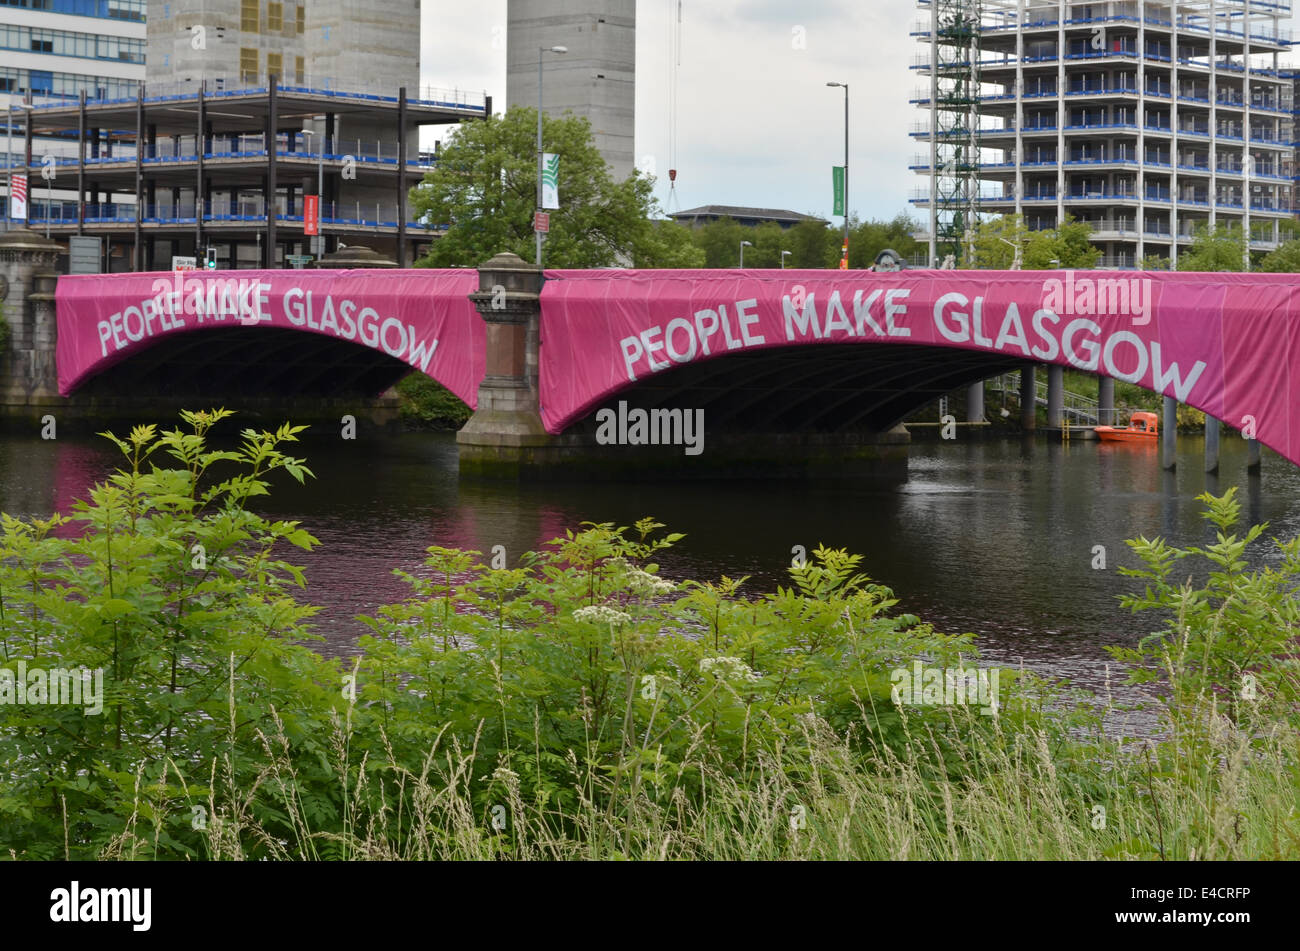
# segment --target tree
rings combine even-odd
[[[1023,250],[1028,243],[1030,234],[1020,215],[1006,215],[978,224],[972,242],[974,254],[972,263],[974,268],[983,269],[1008,270],[1013,266],[1017,245]]]
[[[1041,270],[1057,267],[1072,269],[1088,269],[1096,266],[1101,254],[1100,249],[1091,244],[1092,227],[1086,222],[1076,220],[1068,214],[1057,228],[1034,233],[1025,253],[1026,268]]]
[[[511,251],[528,261],[534,258],[533,216],[536,202],[536,110],[520,106],[501,116],[461,124],[441,151],[437,166],[411,194],[416,219],[449,227],[419,262],[420,266],[475,266],[502,251]],[[594,142],[588,120],[570,115],[543,118],[543,139],[546,150],[560,155],[558,186],[562,208],[552,211],[544,258],[549,266],[583,268],[630,264],[637,267],[688,266],[699,258],[688,247],[688,237],[673,223],[651,221],[659,212],[652,194],[653,180],[636,171],[623,182],[614,182]]]
[[[784,233],[785,249],[792,252],[787,264],[788,267],[801,268],[823,268],[834,267],[839,259],[839,245],[838,234],[830,229],[825,222],[805,218]]]
[[[1278,273],[1295,273],[1300,272],[1300,239],[1291,239],[1282,244],[1275,250],[1264,256],[1257,269],[1260,271]]]
[[[873,265],[880,252],[886,249],[893,249],[907,261],[923,250],[922,245],[912,236],[921,226],[905,212],[888,221],[851,222],[850,239],[850,269],[864,269]]]
[[[1140,270],[1157,271],[1162,270],[1167,271],[1170,267],[1170,260],[1168,256],[1155,254],[1151,254],[1143,257],[1139,262],[1139,266]]]
[[[692,236],[695,244],[703,253],[705,257],[703,266],[710,268],[733,268],[738,266],[740,242],[744,240],[754,240],[753,229],[746,228],[730,217],[723,217],[696,228]]]
[[[1028,229],[1021,216],[1007,215],[980,223],[974,237],[974,264],[975,268],[1010,269],[1014,261],[1016,243],[1022,248],[1022,268],[1029,270],[1046,270],[1060,268],[1083,269],[1095,267],[1100,256],[1100,250],[1091,244],[1091,228],[1087,222],[1077,221],[1068,215],[1058,228],[1033,231]]]
[[[1192,243],[1186,252],[1180,253],[1177,263],[1177,271],[1215,272],[1234,272],[1243,270],[1246,245],[1242,228],[1219,224],[1211,230],[1207,225],[1198,226],[1194,233]]]

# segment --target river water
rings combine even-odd
[[[410,433],[366,441],[308,440],[300,448],[317,477],[302,488],[286,478],[264,504],[269,515],[299,519],[322,543],[314,553],[290,553],[306,569],[309,586],[303,599],[325,607],[316,620],[327,653],[348,654],[365,628],[355,617],[408,594],[392,569],[418,569],[427,545],[505,550],[509,561],[586,520],[628,524],[647,514],[688,536],[660,560],[669,577],[751,576],[750,592],[770,590],[783,579],[794,547],[839,546],[864,555],[863,571],[898,594],[900,606],[946,632],[975,632],[986,658],[1064,677],[1097,691],[1105,687],[1106,644],[1129,643],[1155,627],[1154,619],[1123,612],[1115,596],[1133,586],[1113,569],[1135,563],[1123,540],[1144,533],[1184,545],[1212,540],[1194,496],[1238,485],[1245,515],[1287,538],[1300,532],[1300,470],[1266,450],[1261,474],[1247,475],[1245,442],[1225,434],[1219,477],[1203,473],[1203,439],[1180,436],[1177,472],[1161,470],[1158,449],[1076,441],[1066,447],[1043,439],[997,438],[913,444],[908,482],[890,487],[771,482],[515,485],[459,483],[453,435]],[[49,440],[0,436],[0,509],[20,517],[64,509],[117,463],[116,452],[103,441]],[[1105,546],[1107,569],[1094,570],[1095,546]]]

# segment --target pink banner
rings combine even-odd
[[[431,376],[473,408],[485,369],[485,327],[468,295],[479,287],[475,270],[333,270],[152,273],[61,277],[57,288],[59,392],[66,396],[91,377],[170,335],[244,326],[286,328],[336,337],[385,353]]]
[[[906,344],[961,348],[1067,366],[1124,380],[1206,411],[1300,464],[1300,361],[1300,337],[1293,314],[1300,276],[1099,271],[991,272],[914,270],[889,273],[785,270],[617,271],[549,270],[542,298],[540,372],[542,418],[548,432],[558,433],[620,391],[674,367],[750,349],[833,344]]]

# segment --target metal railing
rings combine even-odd
[[[1067,390],[1063,390],[1063,414],[1072,426],[1099,426],[1100,413],[1098,400]],[[1020,401],[1020,376],[1017,372],[993,378],[993,391],[1002,394],[1004,403],[1008,394],[1015,399],[1018,406]],[[1048,382],[1035,378],[1035,402],[1037,406],[1048,406]]]

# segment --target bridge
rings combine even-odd
[[[345,378],[377,393],[414,367],[447,387],[476,411],[459,436],[463,473],[487,476],[543,477],[581,462],[627,472],[698,467],[716,474],[873,471],[906,463],[907,432],[899,423],[923,404],[963,386],[1040,363],[1123,380],[1202,410],[1300,464],[1300,277],[1290,275],[1105,272],[630,270],[539,270],[511,255],[501,255],[475,270],[189,272],[62,277],[57,288],[57,392],[64,398],[113,373],[122,387],[138,374],[200,376],[216,365],[278,386],[327,394]],[[693,412],[702,414],[705,453],[684,453],[680,440]],[[657,413],[648,437],[635,434],[637,410]],[[39,376],[42,360],[23,359]]]

